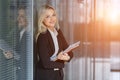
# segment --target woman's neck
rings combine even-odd
[[[54,27],[49,27],[50,30],[54,32]]]

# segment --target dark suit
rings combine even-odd
[[[37,64],[37,80],[63,80],[63,73],[62,68],[64,68],[64,61],[60,60],[58,60],[54,62],[55,61],[50,61],[50,58],[53,54],[55,50],[54,44],[50,33],[48,30],[44,33],[41,33],[38,37],[37,43],[36,45],[37,51],[35,52],[37,52],[39,56],[39,60]],[[58,35],[57,35],[59,47],[59,51],[58,53],[64,50],[68,47],[68,45],[61,31],[59,29],[58,31]],[[69,54],[72,59],[73,54],[71,51]],[[58,68],[61,70],[54,71],[54,68]]]
[[[26,69],[27,65],[27,62],[26,64],[27,58],[26,54],[27,56],[27,43],[26,45],[27,39],[27,32],[25,31],[22,36],[20,41],[19,37],[20,38],[19,34],[20,35],[18,31],[17,37],[17,41],[16,46],[17,44],[16,48],[16,52],[19,54],[20,58],[20,59],[16,61],[16,68],[17,66],[16,72],[17,76],[17,80],[26,80],[27,67]]]

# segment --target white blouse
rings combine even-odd
[[[48,30],[50,33],[52,37],[55,49],[55,52],[54,53],[50,58],[51,61],[55,61],[56,59],[57,54],[59,49],[58,41],[57,37],[58,33],[54,27],[54,31],[51,31],[49,28]]]

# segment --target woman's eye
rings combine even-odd
[[[49,18],[51,16],[46,16],[46,18]]]
[[[46,18],[50,18],[56,16],[56,14],[54,14],[50,16],[46,16]]]
[[[56,16],[56,14],[53,14],[53,16]]]

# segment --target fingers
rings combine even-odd
[[[66,53],[65,53],[62,55],[68,56],[70,56]]]
[[[71,58],[70,57],[67,53],[65,54],[64,55],[64,59],[62,60],[67,61]]]
[[[57,59],[60,59],[61,61],[61,59],[63,55],[63,54],[64,53],[60,52],[57,57]]]
[[[58,55],[58,59],[61,60],[67,61],[71,58],[70,57],[67,53],[63,53],[61,51]]]
[[[8,51],[4,53],[4,56],[7,58],[5,59],[9,59],[13,58],[13,56],[12,52]]]

